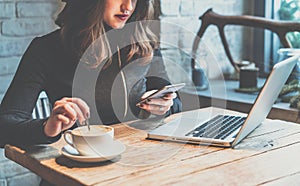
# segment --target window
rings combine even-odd
[[[260,69],[260,76],[267,76],[272,68],[272,67],[278,60],[278,56],[277,51],[281,46],[279,39],[277,35],[272,33],[268,30],[263,31],[259,30],[254,32],[254,39],[253,43],[254,47],[254,54],[253,52],[254,61],[258,62],[257,64]],[[300,21],[300,0],[267,0],[263,1],[259,0],[255,0],[255,4],[254,15],[259,16],[265,17],[270,19],[290,21]],[[293,48],[300,48],[300,32],[294,32],[292,33],[288,33],[287,36],[289,41],[292,45]]]
[[[266,14],[267,16],[269,11],[270,12],[269,14],[271,18],[278,20],[289,21],[300,21],[300,0],[273,0],[275,1],[271,4],[266,5]],[[265,41],[267,45],[269,45],[272,50],[271,53],[271,60],[269,61],[273,61],[273,64],[270,65],[272,65],[278,61],[278,56],[277,52],[280,47],[281,49],[281,45],[277,35],[273,34],[271,35],[272,39],[271,41],[266,39]],[[291,32],[287,34],[287,38],[291,44],[293,48],[300,48],[300,32]]]
[[[274,11],[275,19],[284,20],[300,21],[300,0],[275,0],[274,9]],[[298,32],[292,32],[287,34],[287,37],[291,44],[293,48],[300,48],[300,33]]]

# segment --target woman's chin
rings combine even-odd
[[[126,23],[118,23],[114,24],[108,24],[111,28],[116,29],[120,29],[124,28],[125,24]]]

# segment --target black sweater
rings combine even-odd
[[[17,145],[30,144],[43,144],[55,142],[60,136],[52,138],[45,136],[43,129],[43,123],[46,119],[32,119],[32,112],[41,91],[45,91],[52,106],[56,101],[64,97],[79,97],[86,101],[91,109],[91,123],[98,124],[111,124],[134,119],[137,119],[141,111],[135,104],[139,101],[142,94],[148,90],[157,89],[169,83],[159,49],[155,51],[155,56],[150,63],[141,65],[138,61],[134,61],[126,62],[126,47],[120,50],[122,66],[119,66],[118,54],[114,54],[112,58],[112,64],[107,68],[102,68],[94,69],[88,68],[84,65],[78,65],[80,60],[71,56],[69,52],[65,50],[61,42],[60,29],[49,34],[42,37],[36,38],[32,41],[22,58],[14,78],[0,106],[0,146],[2,147],[8,143]],[[181,102],[176,97],[173,107],[166,115],[181,111]],[[121,68],[122,69],[126,84],[125,89],[120,72]],[[125,106],[128,106],[128,112],[124,114]],[[127,99],[128,103],[123,100]],[[128,90],[128,94],[124,93]]]

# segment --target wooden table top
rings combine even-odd
[[[279,120],[271,120],[267,119],[264,123],[233,149],[162,141],[158,141],[145,139],[147,135],[146,131],[154,124],[138,122],[114,125],[115,129],[115,138],[126,145],[126,151],[119,157],[111,161],[99,163],[82,163],[71,160],[60,154],[61,149],[66,143],[62,140],[50,145],[21,148],[14,146],[6,145],[5,150],[6,157],[20,164],[34,172],[44,179],[57,185],[188,185],[256,185],[260,184],[267,185],[288,185],[300,183],[300,125]],[[208,108],[191,111],[209,117],[209,113],[216,112],[225,110],[210,107]],[[241,114],[233,111],[225,111],[230,113]]]

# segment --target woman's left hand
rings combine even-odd
[[[177,94],[175,93],[168,93],[170,94],[166,94],[161,98],[155,98],[149,99],[145,102],[143,103],[139,106],[140,108],[145,110],[153,114],[160,115],[164,115],[169,109],[170,111],[171,106],[173,106],[173,98],[174,100],[177,96]],[[147,95],[148,92],[146,92],[142,97],[143,99],[144,95]]]

